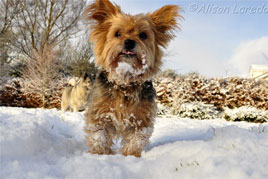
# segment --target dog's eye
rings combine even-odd
[[[115,34],[115,37],[120,37],[121,35],[119,31],[118,30]]]
[[[143,32],[139,34],[139,38],[142,40],[148,39],[147,38],[147,37],[146,33]]]

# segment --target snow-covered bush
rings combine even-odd
[[[240,121],[257,122],[268,122],[268,110],[264,110],[258,109],[254,107],[247,106],[243,106],[243,107],[236,108],[234,109],[224,108],[223,116],[226,120],[233,121]]]
[[[170,108],[165,105],[164,105],[161,103],[157,103],[158,110],[157,114],[160,115],[171,115],[172,113],[170,109]]]
[[[193,103],[188,103],[182,104],[174,114],[184,118],[201,119],[213,119],[218,118],[220,113],[215,106],[198,102],[191,102]]]
[[[217,113],[223,112],[223,108],[227,109],[228,108],[233,109],[244,106],[250,106],[259,109],[268,110],[268,81],[262,80],[257,81],[253,79],[236,77],[220,78],[211,78],[209,79],[201,76],[196,73],[192,73],[187,75],[177,75],[171,71],[167,71],[161,73],[154,81],[154,85],[157,95],[157,102],[160,107],[159,114],[169,114],[180,115],[181,117],[202,118],[212,118],[216,116],[220,117]]]
[[[234,77],[215,79],[216,78],[207,79],[195,73],[187,75],[177,75],[171,71],[165,72],[156,77],[154,81],[154,86],[156,90],[157,97],[158,113],[160,115],[178,115],[182,117],[186,117],[204,119],[218,118],[221,111],[225,110],[225,118],[228,120],[243,120],[257,122],[262,122],[267,121],[267,117],[268,103],[268,81],[262,80],[258,81],[250,79]],[[17,78],[0,85],[0,106],[38,107],[42,107],[42,99],[40,95],[34,92],[30,92],[23,89],[27,81]],[[60,108],[61,96],[62,90],[69,80],[65,77],[57,81],[57,86],[51,95],[49,95],[47,101],[48,101],[47,108]],[[228,108],[236,110],[243,106],[250,106],[257,110],[258,109],[264,109],[254,113],[255,116],[259,114],[265,114],[261,120],[261,115],[258,117],[253,117],[246,113],[250,109],[243,111],[245,117],[235,117]]]
[[[18,79],[15,78],[10,80],[5,81],[5,83],[1,84],[0,89],[0,106],[20,106],[22,98],[21,85],[21,81]]]
[[[201,76],[195,73],[187,75],[176,75],[175,80],[173,75],[170,76],[163,73],[163,76],[159,76],[155,79],[154,84],[157,94],[157,102],[165,105],[175,110],[179,106],[184,103],[188,103],[197,101],[202,102],[206,104],[211,104],[220,109],[224,107],[234,108],[244,106],[253,106],[260,109],[264,109],[268,110],[268,81],[262,80],[257,81],[253,79],[241,78],[236,77],[222,78],[217,79],[215,78],[208,79]]]
[[[6,106],[21,107],[38,108],[42,107],[42,98],[40,94],[33,92],[31,92],[24,90],[25,82],[23,79],[19,78],[14,78],[14,79],[7,81],[0,89],[0,106]],[[48,97],[49,102],[46,107],[47,108],[60,108],[61,96],[62,90],[64,86],[67,82],[67,80],[63,79],[62,79],[58,81],[58,85],[56,90],[54,91],[52,95]]]

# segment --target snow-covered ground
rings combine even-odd
[[[1,154],[0,179],[10,178],[13,179],[28,178],[41,179],[62,178],[83,179],[87,178],[94,179],[100,179],[104,178],[119,179],[135,178],[142,179],[166,179],[181,178],[216,179],[220,178],[227,179],[243,179],[247,178],[258,179],[263,179],[268,178],[268,124],[257,124],[242,122],[233,123],[218,119],[212,120],[204,120],[180,119],[176,117],[160,117],[156,119],[155,129],[151,139],[151,144],[142,154],[142,158],[136,158],[131,156],[127,157],[120,155],[94,155],[87,152],[87,148],[83,130],[84,120],[83,113],[74,113],[66,112],[61,119],[60,111],[54,109],[50,110],[0,107],[0,149]]]

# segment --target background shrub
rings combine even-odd
[[[225,108],[223,114],[223,116],[226,120],[231,121],[239,121],[256,122],[268,122],[268,110],[264,110],[258,109],[254,107],[247,106],[243,106],[238,108],[233,109]]]

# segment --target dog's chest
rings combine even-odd
[[[130,97],[128,96],[123,96],[111,99],[111,105],[109,111],[109,112],[112,116],[111,117],[113,124],[117,131],[126,130],[129,128],[138,127],[139,127],[142,122],[137,116],[137,110],[140,100],[137,92],[137,94]]]
[[[97,112],[92,112],[98,114],[97,118],[100,118],[108,123],[112,122],[117,131],[127,130],[131,128],[141,128],[144,123],[144,118],[148,118],[147,117],[152,109],[147,106],[151,106],[154,104],[155,92],[151,81],[147,81],[141,84],[130,85],[126,87],[117,86],[107,80],[106,76],[102,72],[97,79],[95,86],[93,95],[93,99],[91,103],[92,110]],[[147,111],[144,110],[147,109]]]

